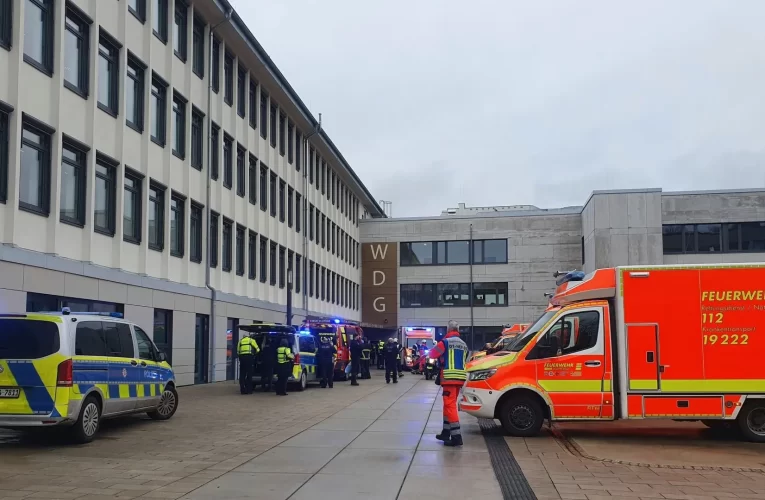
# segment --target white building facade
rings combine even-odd
[[[41,311],[68,306],[75,310],[120,312],[143,327],[170,355],[181,385],[232,379],[236,371],[231,352],[238,322],[285,322],[288,290],[292,282],[293,324],[310,314],[360,319],[359,219],[383,216],[380,207],[242,21],[225,0],[0,0],[0,181],[0,311]]]

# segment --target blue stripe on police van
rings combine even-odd
[[[151,386],[152,388],[151,384],[144,384],[144,396],[147,397],[151,396],[152,395]]]
[[[161,391],[160,384],[154,384],[155,386],[155,395],[160,395],[161,393]]]
[[[119,399],[120,397],[119,385],[115,384],[111,385],[109,385],[109,398],[115,399]]]
[[[94,387],[94,384],[93,384],[82,383],[78,384],[78,387],[80,394],[85,394],[89,391]]]
[[[137,386],[132,384],[128,386],[128,394],[130,398],[137,398]]]
[[[33,413],[38,414],[49,414],[54,406],[54,403],[47,389],[44,385],[33,363],[28,361],[9,361],[7,363],[12,374],[17,383],[23,390],[28,403]]]

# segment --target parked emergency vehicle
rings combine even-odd
[[[765,443],[765,377],[761,368],[765,344],[765,264],[625,267],[601,269],[587,275],[576,271],[559,277],[556,292],[544,314],[505,351],[470,363],[460,408],[474,416],[500,419],[506,431],[514,436],[531,436],[539,431],[544,419],[563,420],[667,419],[700,420],[711,427],[735,424],[747,440]]]
[[[504,327],[500,337],[491,342],[486,344],[483,350],[473,353],[470,359],[472,361],[483,357],[488,354],[492,354],[506,349],[514,340],[518,335],[527,329],[530,323],[518,323],[520,324],[507,325]]]
[[[337,353],[334,370],[335,380],[346,380],[347,376],[345,371],[347,366],[350,362],[350,342],[362,331],[358,323],[348,321],[337,318],[310,318],[304,321],[300,329],[308,331],[318,338],[324,335],[334,335],[337,349]]]

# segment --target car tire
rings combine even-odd
[[[100,428],[101,416],[101,406],[98,400],[95,396],[88,396],[83,402],[80,411],[78,419],[71,430],[71,436],[74,442],[81,444],[91,443]]]
[[[748,441],[760,443],[765,443],[765,399],[750,399],[745,404],[738,416],[737,420],[738,426],[744,438]]]
[[[295,385],[295,389],[299,392],[301,392],[305,390],[307,386],[307,375],[305,371],[301,371],[301,376],[299,382]]]
[[[527,396],[514,397],[504,402],[500,409],[499,418],[506,433],[512,436],[519,437],[530,437],[535,436],[539,433],[544,421],[544,414],[543,409],[537,401]]]
[[[170,419],[174,415],[177,410],[179,400],[177,391],[174,386],[166,386],[163,391],[159,404],[155,410],[147,412],[148,416],[154,420],[162,421]]]

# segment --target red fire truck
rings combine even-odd
[[[346,375],[345,370],[350,361],[350,342],[361,332],[361,328],[358,323],[345,320],[338,318],[320,318],[310,317],[301,324],[300,330],[303,331],[307,330],[317,338],[317,342],[323,336],[328,335],[333,337],[333,341],[337,348],[337,356],[334,369],[336,380],[346,380]]]

